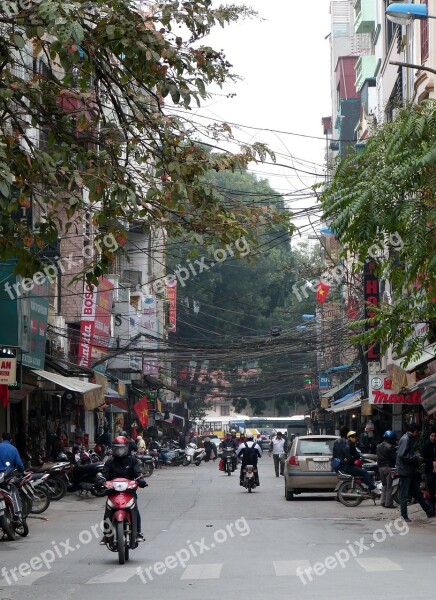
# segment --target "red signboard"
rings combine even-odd
[[[177,290],[177,280],[171,280],[166,282],[167,288],[167,297],[169,305],[169,332],[176,332],[176,312]]]
[[[100,278],[98,288],[92,285],[85,283],[83,296],[79,346],[78,351],[78,365],[86,367],[90,367],[93,347],[103,350],[107,350],[109,345],[112,304],[112,300],[113,284],[104,278]]]
[[[80,335],[78,351],[78,365],[89,368],[91,359],[92,343],[94,335],[95,318],[96,310],[97,289],[95,286],[85,283],[83,296],[81,321],[80,330]]]

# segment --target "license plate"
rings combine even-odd
[[[316,471],[326,471],[330,470],[330,466],[328,462],[316,462],[315,464],[314,462],[315,470]]]

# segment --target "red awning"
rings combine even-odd
[[[105,396],[105,401],[106,409],[110,409],[111,405],[120,409],[125,410],[127,413],[129,409],[128,405],[127,398],[114,398],[109,396]]]

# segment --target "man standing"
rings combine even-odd
[[[377,463],[379,470],[382,485],[381,504],[387,508],[394,508],[392,500],[392,484],[391,469],[395,466],[396,460],[396,433],[388,429],[384,434],[384,441],[377,445],[376,451],[377,457]]]
[[[419,434],[419,428],[417,424],[410,424],[407,431],[401,438],[398,445],[396,467],[400,480],[401,489],[400,506],[401,517],[407,522],[411,521],[408,517],[407,507],[408,505],[408,499],[410,494],[417,500],[429,519],[435,515],[435,511],[431,505],[425,501],[420,488],[417,469],[424,460],[420,455],[414,452],[413,445]]]
[[[436,497],[435,493],[436,489],[436,431],[432,430],[429,436],[429,440],[424,445],[422,449],[422,455],[425,465],[425,476],[426,486],[429,496],[429,502],[435,509]]]
[[[276,435],[271,441],[269,451],[269,456],[273,455],[274,465],[276,477],[279,477],[279,464],[280,466],[280,475],[284,476],[284,460],[281,460],[281,456],[287,452],[287,446],[286,441],[283,436],[279,430]]]
[[[12,437],[10,433],[2,433],[2,436],[3,441],[0,445],[0,472],[11,471],[16,468],[22,473],[24,472],[24,466],[18,451],[11,443],[10,441]]]

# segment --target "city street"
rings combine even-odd
[[[0,600],[38,600],[49,597],[59,597],[67,599],[116,597],[127,593],[132,598],[165,596],[177,600],[193,600],[243,597],[258,600],[273,596],[277,600],[293,598],[365,598],[370,594],[389,599],[430,598],[434,587],[431,573],[436,563],[434,544],[436,522],[427,520],[418,507],[410,507],[410,526],[398,520],[398,510],[387,510],[368,502],[355,509],[345,507],[335,501],[333,496],[312,498],[301,496],[291,502],[285,502],[283,477],[275,478],[272,459],[265,455],[260,462],[260,487],[250,495],[239,484],[236,472],[230,477],[218,471],[218,462],[187,467],[161,469],[148,479],[149,487],[139,492],[145,542],[132,554],[129,562],[120,567],[116,555],[98,544],[104,503],[102,499],[71,496],[51,505],[46,513],[29,521],[30,537],[12,542],[1,542]]]

